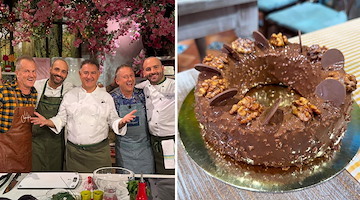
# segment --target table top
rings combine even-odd
[[[2,197],[12,199],[10,200],[15,200],[19,198],[24,195],[31,195],[35,197],[40,200],[49,200],[52,194],[55,194],[62,191],[66,191],[75,195],[79,196],[81,191],[85,190],[84,184],[84,180],[88,180],[88,177],[94,175],[91,173],[79,173],[80,180],[79,181],[78,185],[73,189],[18,189],[18,186],[21,181],[26,177],[27,173],[22,173],[17,180],[19,181],[12,190],[5,194],[3,194],[3,192],[10,182],[15,175],[15,173],[13,173],[11,177],[7,182],[7,183],[0,188],[0,200]],[[173,175],[150,174],[143,174],[143,177],[147,179],[156,179],[160,178],[165,179],[172,179],[176,177]],[[129,199],[129,196],[127,196],[127,189],[125,189],[122,194],[122,199],[126,198]],[[141,177],[141,174],[134,174],[134,177],[139,178]],[[63,172],[59,172],[59,174],[61,173]]]
[[[188,156],[181,143],[180,137],[178,137],[178,164],[177,173],[178,177],[177,190],[177,196],[179,200],[186,199],[256,199],[265,198],[269,200],[294,199],[360,199],[360,184],[352,177],[348,171],[344,170],[337,176],[323,183],[301,190],[282,193],[270,193],[254,192],[236,188],[210,176],[203,170]],[[324,45],[329,48],[337,48],[343,52],[345,59],[345,70],[349,73],[354,74],[360,83],[360,41],[359,37],[360,33],[360,17],[345,23],[303,35],[301,36],[303,45],[317,44]],[[181,106],[183,101],[187,95],[193,88],[197,81],[198,71],[191,69],[177,74],[178,96],[178,111]],[[353,94],[357,103],[360,104],[360,91],[358,83],[358,88]],[[290,38],[290,41],[298,43],[298,37]]]
[[[79,174],[80,178],[80,180],[76,188],[72,190],[68,189],[21,189],[17,189],[17,187],[21,181],[22,180],[26,177],[27,173],[22,173],[20,177],[16,180],[20,180],[17,184],[12,190],[5,194],[3,194],[3,192],[12,179],[15,173],[13,173],[13,174],[6,184],[0,189],[0,197],[8,198],[12,200],[18,199],[19,198],[24,195],[31,195],[35,197],[40,200],[45,200],[50,199],[48,195],[55,194],[61,191],[67,191],[72,192],[76,195],[80,194],[81,191],[84,190],[83,183],[85,182],[82,180],[87,180],[87,176],[92,176],[92,173],[81,173]]]

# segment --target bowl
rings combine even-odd
[[[107,198],[111,200],[113,195],[116,195],[117,199],[128,199],[129,197],[128,198],[127,184],[128,180],[134,176],[134,172],[125,168],[117,167],[105,167],[97,169],[93,172],[93,178],[96,185],[100,190],[104,191],[104,200],[106,196]]]

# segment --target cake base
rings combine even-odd
[[[325,181],[335,176],[342,171],[355,155],[359,148],[360,144],[352,141],[360,137],[360,109],[356,102],[353,106],[351,121],[348,125],[346,133],[342,141],[341,149],[333,154],[331,159],[322,158],[318,159],[311,163],[300,168],[292,167],[284,171],[280,168],[265,167],[259,166],[254,166],[236,162],[231,159],[215,153],[208,148],[201,135],[201,129],[194,113],[194,92],[191,91],[183,103],[178,117],[180,138],[185,149],[189,156],[205,171],[212,176],[220,180],[236,187],[253,191],[281,192],[286,191],[299,190]]]

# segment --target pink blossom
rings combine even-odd
[[[168,17],[163,17],[167,6],[175,7],[174,0],[162,0],[154,1],[144,0],[140,1],[122,0],[39,0],[35,6],[30,4],[30,0],[18,0],[18,5],[15,9],[15,13],[19,21],[15,30],[13,44],[29,40],[31,36],[41,37],[49,33],[54,21],[66,18],[67,31],[77,36],[73,45],[77,47],[84,42],[89,43],[89,51],[98,55],[100,59],[105,59],[104,54],[108,53],[113,54],[120,44],[117,40],[118,37],[128,34],[132,41],[138,40],[142,36],[145,45],[156,49],[165,48],[173,45],[175,40],[174,34],[175,22],[174,12]],[[118,25],[114,30],[109,31],[107,22],[114,19]],[[0,10],[6,10],[5,6],[0,6]],[[12,27],[6,24],[2,27]]]
[[[80,47],[79,46],[83,41],[79,38],[78,38],[73,42],[75,43],[73,43],[76,48]]]

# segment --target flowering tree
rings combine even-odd
[[[139,27],[138,32],[143,38],[143,43],[146,48],[147,46],[147,54],[151,54],[157,56],[156,53],[157,50],[162,50],[168,52],[174,50],[175,38],[175,15],[174,10],[175,0],[144,0],[136,2],[137,9],[133,9],[132,18],[138,23]],[[148,51],[153,51],[151,53]]]
[[[11,12],[9,7],[6,3],[5,5],[2,0],[0,0],[0,24],[1,32],[6,31],[6,32],[13,31],[14,31],[14,28],[12,24],[15,20],[15,16],[13,12]]]
[[[157,49],[167,49],[170,45],[173,49],[175,35],[174,16],[174,0],[141,0],[137,1],[129,0],[30,0],[19,0],[15,9],[15,13],[18,20],[14,34],[13,46],[24,41],[29,41],[31,37],[43,37],[47,35],[55,23],[66,24],[67,30],[75,36],[74,46],[78,48],[81,43],[87,43],[89,51],[100,58],[105,59],[105,54],[114,54],[119,45],[115,40],[120,36],[128,34],[134,40],[138,40],[142,34],[145,46]],[[108,32],[108,23],[110,20],[115,21],[119,24],[118,29]]]

